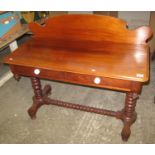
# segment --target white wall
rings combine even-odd
[[[93,14],[93,11],[68,11],[68,14]]]

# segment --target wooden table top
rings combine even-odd
[[[148,46],[144,45],[138,45],[118,43],[108,42],[83,41],[65,40],[58,40],[38,39],[32,38],[13,53],[7,56],[4,61],[5,63],[10,64],[22,66],[26,66],[56,71],[60,71],[83,74],[100,76],[103,77],[107,77],[126,80],[137,81],[143,82],[148,80],[149,76],[149,55]]]
[[[147,44],[147,40],[152,36],[152,32],[150,28],[146,26],[140,27],[134,30],[128,30],[126,22],[120,19],[108,16],[92,15],[63,15],[53,17],[46,20],[44,25],[40,25],[36,23],[30,23],[29,26],[30,29],[34,35],[31,40],[27,42],[21,46],[16,51],[5,58],[4,62],[9,64],[18,65],[22,67],[32,67],[42,69],[47,69],[53,71],[58,71],[88,75],[92,75],[104,77],[134,81],[144,82],[149,79],[149,49]]]

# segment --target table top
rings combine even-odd
[[[68,72],[84,74],[100,76],[113,78],[120,79],[138,81],[143,82],[148,80],[149,75],[148,70],[149,72],[149,56],[148,47],[145,45],[138,45],[126,44],[107,42],[99,42],[85,41],[79,42],[81,41],[53,40],[47,40],[49,39],[39,40],[33,38],[21,46],[16,51],[5,58],[5,63],[23,66],[35,67],[38,68],[51,70]]]
[[[91,75],[134,81],[144,82],[149,79],[149,50],[148,46],[146,42],[152,35],[151,31],[149,27],[141,27],[134,30],[127,30],[125,22],[119,19],[111,17],[106,16],[92,15],[65,15],[61,16],[53,17],[47,20],[43,26],[32,22],[29,26],[30,29],[34,34],[33,38],[21,46],[13,53],[9,55],[5,58],[4,62],[8,64],[17,65],[25,67],[31,67],[43,69],[47,69],[53,71],[67,72],[80,74]]]

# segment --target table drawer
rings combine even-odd
[[[77,84],[102,88],[114,89],[116,90],[129,91],[135,89],[133,88],[137,89],[137,85],[139,85],[140,88],[142,83],[130,81],[117,79],[110,78],[106,77],[102,77],[93,75],[89,75],[83,74],[66,72],[60,71],[56,71],[45,69],[36,68],[28,67],[17,66],[11,65],[11,69],[14,74],[16,74],[26,76],[32,76],[51,80],[60,81]],[[133,86],[136,84],[136,87]]]

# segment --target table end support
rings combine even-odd
[[[131,92],[127,92],[126,97],[125,103],[125,107],[123,111],[124,111],[123,114],[122,120],[124,124],[124,126],[121,133],[122,139],[123,141],[127,141],[130,136],[131,132],[131,128],[130,130],[132,124],[136,121],[137,115],[137,113],[135,112],[136,102],[137,98],[138,100],[138,94],[136,93]]]
[[[138,93],[132,92],[128,92],[126,93],[125,106],[123,110],[115,112],[110,110],[102,109],[86,106],[83,105],[70,103],[57,100],[50,99],[47,95],[51,94],[51,86],[46,84],[43,90],[41,87],[40,79],[36,77],[31,77],[32,86],[34,91],[33,102],[32,106],[28,109],[28,113],[31,118],[31,119],[35,119],[36,117],[37,110],[43,105],[48,105],[50,104],[68,108],[76,109],[78,110],[90,112],[99,114],[104,115],[113,116],[111,117],[116,117],[117,119],[121,119],[123,122],[124,126],[121,133],[122,139],[123,141],[127,141],[130,136],[131,132],[130,126],[136,121],[137,115],[135,111],[136,103],[137,98],[138,100]]]
[[[31,118],[31,119],[35,119],[36,117],[37,110],[44,104],[45,104],[44,102],[44,98],[48,96],[50,93],[51,95],[51,86],[49,85],[45,85],[44,89],[42,91],[40,79],[36,77],[31,77],[31,79],[32,87],[34,91],[33,102],[32,106],[28,109],[28,113]]]

